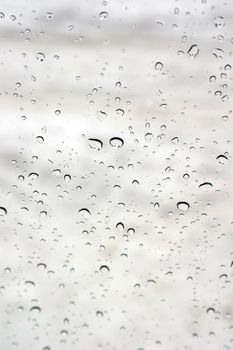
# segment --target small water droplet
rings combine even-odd
[[[163,63],[161,62],[156,62],[155,65],[155,70],[162,70],[163,68]]]
[[[31,173],[27,176],[31,179],[29,180],[34,180],[38,178],[39,176],[39,174],[34,172]]]
[[[41,62],[43,62],[45,59],[45,55],[43,53],[39,52],[36,54],[36,59]]]
[[[44,142],[44,137],[40,136],[37,136],[36,139],[37,142],[41,144]]]
[[[228,157],[222,154],[221,154],[216,157],[216,158],[220,164],[225,164],[225,163],[228,159]]]
[[[35,312],[41,312],[41,308],[38,306],[34,306],[30,308],[31,313],[32,311]]]
[[[103,11],[98,14],[100,15],[98,15],[100,20],[106,20],[108,17],[108,12],[104,11]]]
[[[101,265],[100,267],[100,271],[103,272],[109,272],[110,270],[110,268],[106,265]]]
[[[116,108],[116,113],[119,115],[123,116],[125,112],[124,111],[123,109],[118,108],[117,110]]]
[[[195,58],[199,53],[199,49],[197,45],[195,44],[191,45],[191,46],[187,52],[188,55],[193,57]]]

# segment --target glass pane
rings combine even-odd
[[[233,169],[231,160],[233,127],[232,108],[233,2],[218,0],[142,0],[104,0],[54,1],[0,0],[0,98],[1,106],[0,129],[0,167],[1,171],[0,192],[0,349],[67,350],[128,350],[233,349],[233,290],[232,185]]]

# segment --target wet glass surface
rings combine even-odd
[[[0,7],[0,140],[0,350],[77,350],[123,350],[233,349],[233,277],[232,196],[233,192],[232,139],[233,130],[232,111],[233,2],[220,0],[160,1],[150,0],[54,1],[0,0]]]

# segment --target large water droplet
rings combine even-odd
[[[110,139],[109,142],[112,147],[120,148],[121,147],[124,145],[124,142],[122,138],[118,137],[114,137]]]
[[[103,147],[103,142],[101,140],[94,138],[89,138],[88,141],[89,141],[89,145],[92,149],[99,150]]]
[[[182,211],[187,211],[190,207],[189,203],[185,201],[181,201],[177,203],[177,208]]]

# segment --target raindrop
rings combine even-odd
[[[210,308],[207,308],[206,312],[209,313],[215,313],[215,309],[212,307],[208,307]]]
[[[155,65],[155,70],[162,70],[163,66],[162,62],[156,62]]]
[[[39,263],[38,262],[37,267],[40,268],[46,269],[47,267],[48,266],[44,263]]]
[[[101,311],[100,310],[96,311],[96,316],[99,316],[103,317],[104,315],[105,314]]]
[[[110,139],[109,142],[112,147],[120,148],[121,147],[124,145],[124,142],[122,138],[118,137],[114,137]]]
[[[199,188],[204,186],[207,187],[205,186],[209,186],[213,187],[213,184],[210,182],[204,182],[200,184],[199,187]]]
[[[103,147],[103,142],[101,140],[94,138],[89,138],[88,141],[89,141],[89,145],[92,149],[99,150]]]
[[[123,231],[124,229],[124,224],[122,222],[118,222],[116,225],[116,227],[119,231]]]
[[[224,51],[222,49],[218,48],[214,48],[212,52],[213,55],[217,58],[223,58]]]
[[[225,70],[231,70],[231,68],[232,68],[230,64],[226,64],[224,67]]]
[[[30,312],[31,311],[41,312],[41,308],[38,306],[34,306],[30,308]]]
[[[0,216],[5,216],[7,214],[7,210],[3,207],[0,207]]]
[[[65,182],[70,182],[71,180],[71,176],[69,174],[65,174],[64,177]]]
[[[44,142],[44,137],[40,136],[37,136],[36,139],[37,142],[41,144]]]
[[[146,133],[144,137],[147,142],[150,142],[152,140],[153,136],[153,134],[151,133]]]
[[[187,211],[190,207],[189,203],[184,201],[181,201],[177,203],[177,208],[182,211]]]
[[[194,58],[198,55],[199,51],[199,49],[197,45],[195,44],[193,44],[189,49],[187,52],[189,55],[190,56],[194,57]]]
[[[59,116],[61,114],[61,110],[57,109],[58,110],[54,110],[56,111],[54,112],[56,116]]]
[[[179,138],[177,137],[173,137],[171,140],[172,143],[174,144],[178,144],[179,142]]]
[[[100,267],[100,271],[107,272],[111,271],[110,270],[110,268],[106,265],[101,265]]]
[[[59,169],[54,169],[52,172],[53,175],[57,177],[59,177],[61,174],[61,170]]]
[[[215,17],[214,22],[215,27],[217,28],[221,28],[225,26],[225,22],[224,17],[220,16],[216,16],[218,17]]]
[[[221,154],[216,157],[216,158],[220,164],[225,164],[226,160],[228,160],[228,157],[222,154]]]
[[[36,54],[36,59],[41,62],[43,62],[45,59],[45,55],[42,53],[40,52]]]
[[[25,280],[25,284],[33,286],[35,286],[35,282],[34,282],[30,280],[26,281]]]
[[[216,82],[216,76],[215,75],[211,75],[209,79],[209,82]]]
[[[33,172],[31,173],[27,176],[31,179],[29,180],[34,180],[38,178],[39,177],[38,173],[35,173]]]
[[[108,12],[104,11],[103,11],[99,13],[99,18],[100,20],[104,20],[108,18]]]
[[[117,110],[116,108],[116,113],[119,115],[123,116],[124,114],[124,110],[119,108]]]
[[[84,215],[86,217],[92,214],[91,213],[89,210],[90,209],[84,208],[80,208],[82,209],[79,209],[78,213],[79,211],[79,213]]]

